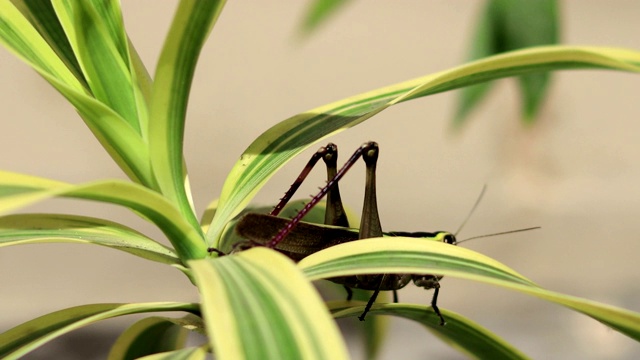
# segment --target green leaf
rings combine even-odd
[[[159,194],[140,185],[120,180],[106,180],[77,185],[73,185],[37,177],[8,172],[0,171],[0,213],[5,213],[49,198],[58,196],[85,199],[120,205],[128,208],[158,226],[165,234],[171,242],[182,261],[195,258],[202,258],[207,255],[202,234],[199,227],[194,227],[183,219],[178,210]]]
[[[202,346],[195,348],[189,348],[151,355],[139,358],[139,360],[203,360],[207,359],[207,350],[208,346]]]
[[[4,46],[30,65],[35,68],[38,72],[47,74],[75,91],[84,92],[83,84],[76,78],[66,65],[57,55],[34,27],[16,7],[10,1],[0,2],[0,40]]]
[[[90,9],[90,15],[98,14],[98,21],[90,25],[95,28],[101,28],[99,36],[107,36],[106,40],[118,53],[108,52],[105,57],[97,60],[102,61],[111,56],[116,58],[115,62],[120,62],[119,57],[123,63],[128,63],[133,93],[136,103],[134,109],[138,111],[138,122],[137,126],[145,139],[147,138],[148,125],[147,120],[148,116],[147,111],[151,87],[151,79],[133,46],[129,43],[124,27],[119,1],[91,1],[78,4],[93,7],[94,11]],[[11,0],[38,31],[65,64],[84,85],[86,89],[90,89],[71,45],[50,0]],[[72,23],[67,25],[72,33],[76,33],[77,27]],[[94,58],[96,54],[92,51],[88,55]]]
[[[578,69],[593,68],[640,72],[640,52],[631,50],[607,48],[589,47],[550,46],[517,51],[491,57],[437,73],[375,90],[311,110],[294,116],[277,124],[266,131],[247,148],[226,179],[220,198],[217,211],[207,233],[207,242],[216,247],[226,223],[241,211],[270,177],[290,159],[311,145],[331,135],[356,125],[393,105],[406,101],[491,80],[511,76],[565,69]]]
[[[374,304],[368,315],[388,315],[402,317],[420,323],[432,333],[452,347],[461,351],[471,358],[494,359],[527,359],[528,357],[512,346],[503,339],[482,326],[459,314],[440,308],[441,312],[447,321],[446,326],[439,326],[439,318],[430,307],[418,305],[400,304]],[[354,306],[347,301],[334,304],[330,304],[330,308],[336,318],[357,316],[361,314],[365,306]]]
[[[37,30],[74,75],[83,85],[87,90],[89,88],[76,57],[54,9],[51,0],[11,0],[13,3]]]
[[[204,325],[201,318],[193,315],[188,315],[183,318],[177,319],[162,317],[151,317],[140,320],[131,326],[121,334],[111,349],[108,360],[112,360],[137,359],[143,356],[171,351],[184,348],[188,333],[192,329],[197,329],[204,332]]]
[[[138,118],[132,80],[130,75],[127,46],[127,41],[124,37],[122,20],[119,8],[119,1],[108,1],[108,6],[104,2],[99,6],[94,5],[94,1],[67,0],[52,3],[73,49],[85,77],[95,98],[119,114],[140,136],[142,132]],[[99,14],[98,9],[102,10]]]
[[[151,171],[151,167],[147,145],[133,127],[116,112],[95,99],[87,90],[84,83],[77,79],[65,64],[52,49],[28,20],[9,1],[2,1],[0,5],[0,42],[40,74],[74,106],[97,139],[115,161],[132,180],[145,184],[150,187],[155,188],[155,181]]]
[[[474,38],[471,43],[470,59],[478,59],[492,55],[534,46],[555,44],[558,42],[559,24],[558,5],[556,0],[522,1],[499,0],[488,1],[477,25]],[[519,80],[523,102],[523,118],[527,121],[532,122],[545,96],[550,76],[547,72],[521,76]],[[454,124],[458,126],[462,125],[469,114],[485,96],[491,84],[482,84],[466,88],[460,91],[460,97]]]
[[[183,311],[195,314],[199,313],[199,305],[190,303],[166,302],[158,302],[154,303],[114,304],[95,304],[78,306],[54,312],[37,318],[20,325],[0,334],[0,359],[18,359],[31,351],[60,336],[72,331],[96,322],[125,315],[154,312]]]
[[[131,71],[132,82],[137,86],[134,86],[134,93],[140,126],[142,133],[142,137],[145,142],[148,142],[149,134],[149,115],[148,113],[151,100],[152,85],[153,83],[151,77],[134,47],[129,43],[130,60],[129,67]]]
[[[181,0],[164,44],[157,66],[151,101],[150,117],[154,120],[150,123],[150,151],[153,168],[160,190],[181,212],[184,218],[194,225],[198,225],[193,208],[191,197],[187,192],[188,185],[186,166],[183,160],[183,140],[188,97],[198,57],[206,38],[221,12],[226,1],[221,0],[210,1]]]
[[[315,31],[322,25],[326,23],[331,17],[337,13],[339,9],[350,2],[350,0],[314,0],[309,3],[299,30],[300,35],[304,36],[308,36]]]
[[[487,1],[475,30],[474,35],[471,41],[469,60],[481,59],[498,53],[497,39],[494,28],[497,22],[495,8],[492,4],[492,1]],[[454,125],[461,126],[471,112],[484,98],[493,84],[493,82],[487,82],[462,88],[458,93],[458,102],[456,108],[456,113],[454,119]],[[533,76],[541,75],[539,74]]]
[[[394,273],[398,272],[403,273],[432,273],[441,274],[445,270],[451,272],[460,271],[465,278],[476,279],[485,279],[489,278],[507,282],[537,287],[533,282],[505,265],[486,256],[468,249],[444,243],[427,238],[415,238],[395,237],[391,240],[387,238],[379,238],[354,241],[330,247],[308,256],[298,263],[299,267],[313,280],[321,278],[356,274],[348,271],[359,270],[358,274],[367,273],[362,267],[366,266],[369,273]],[[422,267],[428,267],[431,271],[424,272]]]
[[[392,241],[382,238],[355,241],[331,247],[311,255],[300,261],[298,265],[311,280],[348,275],[386,273],[438,274],[472,280],[500,286],[538,297],[564,306],[585,314],[630,337],[640,341],[640,314],[624,309],[588,300],[543,289],[508,267],[483,255],[467,249],[438,242],[421,239],[396,237]]]
[[[292,261],[275,251],[263,248],[256,248],[234,255],[213,259],[197,260],[189,262],[202,298],[202,309],[212,348],[219,358],[250,359],[347,359],[348,355],[338,329],[317,292]]]
[[[172,250],[136,231],[123,225],[101,219],[72,215],[50,214],[19,214],[0,217],[0,247],[6,246],[39,243],[62,243],[62,242],[99,245],[121,250],[146,259],[172,265],[181,266],[180,260]]]
[[[93,0],[92,4],[99,15],[104,21],[109,33],[109,39],[118,50],[120,56],[128,65],[131,80],[133,95],[135,103],[134,107],[137,112],[138,125],[140,129],[143,139],[148,140],[148,133],[149,129],[148,120],[148,108],[150,103],[152,83],[151,78],[146,68],[142,62],[136,50],[130,42],[126,33],[121,12],[120,1],[115,0],[107,1],[97,1]]]

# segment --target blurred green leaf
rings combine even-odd
[[[479,59],[501,53],[534,46],[558,43],[559,33],[559,20],[557,0],[516,1],[510,0],[488,0],[481,15],[471,45],[469,59]],[[523,119],[527,122],[533,122],[545,96],[550,77],[549,73],[539,73],[520,76],[519,83],[521,91]],[[457,127],[462,125],[470,113],[486,95],[492,83],[486,83],[465,88],[460,91],[458,105],[454,123]]]
[[[308,36],[317,30],[320,26],[324,24],[345,5],[352,1],[350,0],[313,0],[308,3],[306,11],[303,17],[303,20],[300,26],[299,32],[301,36]]]

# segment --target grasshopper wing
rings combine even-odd
[[[358,240],[358,230],[341,227],[335,227],[324,225],[318,225],[310,223],[300,222],[276,247],[277,250],[284,252],[292,258],[297,261],[309,255],[326,248],[342,243]],[[242,217],[236,226],[236,232],[241,236],[255,243],[262,244],[267,244],[282,229],[289,223],[289,219],[264,214],[252,213],[248,213]]]

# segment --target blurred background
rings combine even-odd
[[[474,241],[462,245],[500,260],[546,288],[640,311],[639,263],[640,259],[640,171],[639,76],[626,73],[592,70],[555,72],[549,94],[535,126],[523,126],[516,81],[502,79],[459,132],[451,127],[457,94],[450,92],[408,102],[389,109],[357,127],[329,139],[341,148],[343,160],[363,141],[374,140],[380,144],[378,199],[384,229],[411,231],[457,230],[485,183],[489,188],[479,207],[458,238],[539,225],[542,230]],[[307,2],[288,2],[287,6],[245,0],[229,2],[201,55],[189,105],[185,153],[197,209],[201,212],[212,199],[217,198],[228,171],[251,141],[271,126],[295,114],[361,92],[446,69],[464,63],[483,2],[460,1],[412,1],[397,3],[353,1],[305,42],[295,36]],[[196,289],[177,271],[112,250],[90,246],[54,244],[3,248],[0,252],[0,332],[45,313],[72,306],[98,302],[197,301]],[[4,50],[0,48],[0,107],[3,111],[3,126],[0,135],[0,168],[75,183],[107,178],[125,178],[65,100],[34,72]],[[439,306],[462,314],[489,328],[534,358],[631,359],[640,355],[640,345],[589,318],[550,303],[503,289],[450,278],[443,279]],[[640,1],[564,0],[560,9],[562,42],[566,44],[640,48]],[[152,74],[176,1],[136,0],[122,3],[128,34]],[[462,356],[412,322],[393,319],[382,359],[458,358]],[[52,344],[30,358],[50,358],[54,349],[66,350],[65,358],[100,358],[120,331],[135,320],[130,317],[90,326]],[[52,200],[24,210],[31,212],[67,212],[107,218],[130,225],[159,239],[163,235],[124,209],[78,201]],[[274,176],[256,198],[255,203],[272,204],[283,194],[317,146],[313,147]],[[355,211],[361,209],[364,181],[362,167],[356,166],[341,184],[346,201]],[[433,293],[410,286],[400,292],[402,302],[428,304]],[[324,180],[320,169],[299,194],[312,194]],[[354,357],[361,353],[356,339],[352,339]],[[86,354],[77,344],[92,348]]]

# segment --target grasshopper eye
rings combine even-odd
[[[444,243],[455,245],[457,241],[454,235],[452,234],[446,234],[443,239]]]

